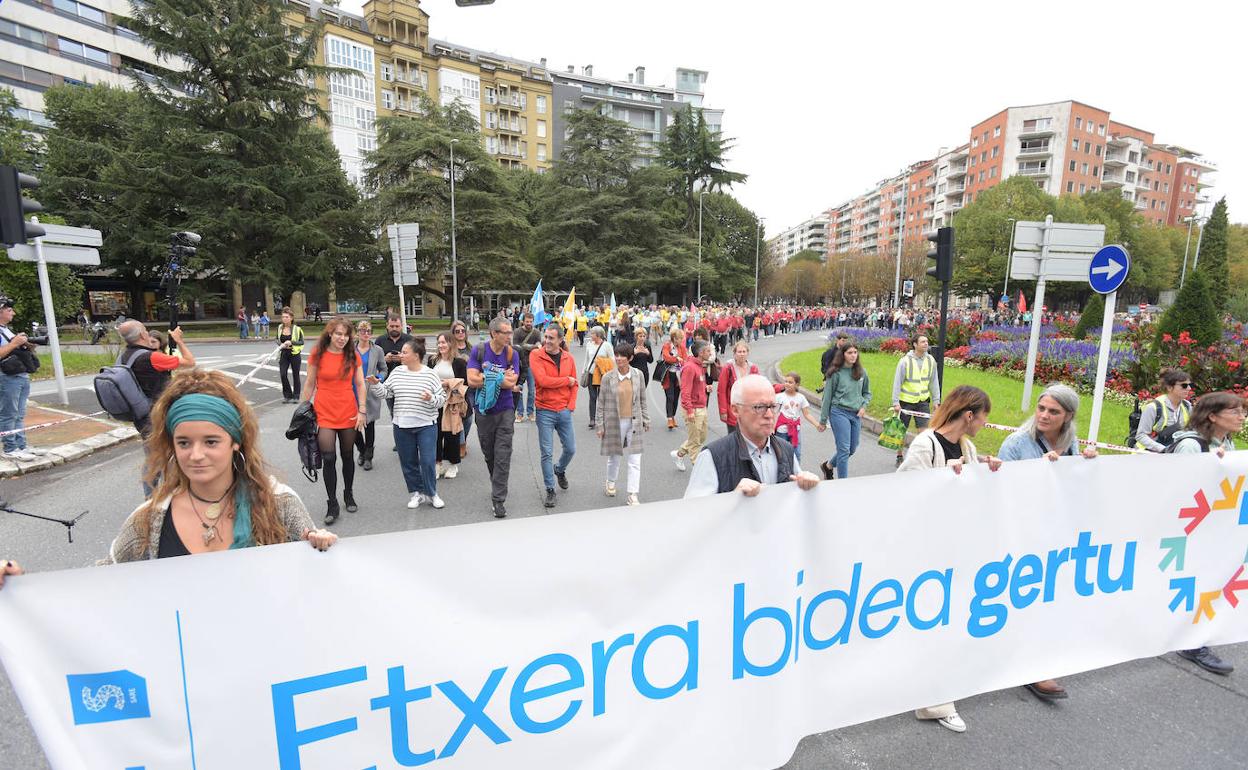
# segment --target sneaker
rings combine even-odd
[[[432,497],[427,498],[433,508],[437,509],[441,509],[445,507],[444,501],[436,493]]]
[[[419,492],[414,492],[406,505],[407,509],[417,509],[421,503],[425,501],[425,496]]]
[[[958,714],[952,715],[938,719],[937,722],[943,727],[956,733],[964,733],[968,729],[966,724]]]
[[[457,477],[459,465],[457,464],[450,464],[445,473],[445,479],[453,479]]]
[[[638,494],[634,493],[628,493],[626,500],[626,504],[630,506],[636,506],[640,504]]]
[[[562,472],[556,471],[555,474],[558,485],[560,489],[565,490],[569,489],[569,483],[566,476],[566,472]]]
[[[672,450],[670,454],[678,471],[685,471],[687,467],[683,456],[679,454],[679,450]]]
[[[611,481],[605,481],[605,492],[606,496],[611,497],[616,496],[616,486],[615,482]]]
[[[546,488],[546,491],[544,501],[544,506],[547,508],[553,508],[556,504],[556,494],[554,488]]]
[[[436,478],[441,478],[444,476],[446,469],[444,461],[438,461],[436,465],[435,474]]]
[[[502,501],[493,501],[492,505],[494,518],[506,518],[506,512],[504,504]]]
[[[1233,672],[1234,667],[1220,659],[1209,647],[1205,646],[1195,649],[1177,651],[1179,656],[1194,663],[1209,672],[1221,675],[1228,675]]]

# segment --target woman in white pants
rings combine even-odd
[[[650,428],[644,376],[640,370],[630,365],[635,351],[629,343],[620,343],[614,347],[615,368],[603,376],[596,406],[595,422],[598,436],[602,442],[600,454],[607,457],[607,478],[604,490],[607,496],[614,497],[622,460],[626,459],[628,466],[627,491],[627,505],[639,505],[641,458],[643,446],[642,434]]]

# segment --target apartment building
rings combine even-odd
[[[677,68],[675,87],[646,84],[646,69],[639,66],[622,81],[595,77],[593,65],[584,65],[578,73],[574,65],[551,73],[556,108],[554,122],[554,150],[556,157],[560,154],[567,135],[565,116],[570,110],[597,109],[603,114],[627,123],[636,135],[641,152],[637,165],[647,165],[652,162],[677,111],[688,105],[701,112],[710,132],[722,132],[723,110],[707,107],[704,103],[704,88],[708,73],[701,70]]]
[[[1118,191],[1144,218],[1157,224],[1180,225],[1208,198],[1200,192],[1211,185],[1209,177],[1217,168],[1194,151],[1181,146],[1156,143],[1154,133],[1112,120],[1108,111],[1072,100],[1061,102],[1007,108],[973,125],[966,143],[951,149],[942,149],[934,158],[913,163],[900,175],[883,179],[867,192],[826,210],[833,252],[889,253],[897,248],[897,237],[920,241],[928,231],[951,224],[957,212],[1006,178],[1019,175],[1032,179],[1040,189],[1054,196],[1109,190]],[[896,222],[904,222],[900,235]]]
[[[8,0],[0,3],[0,85],[14,91],[19,105],[18,115],[37,125],[48,125],[44,113],[43,94],[48,88],[63,84],[90,84],[103,83],[126,88],[131,82],[124,70],[134,70],[141,78],[157,63],[153,52],[127,25],[130,6],[128,0],[93,0],[89,3],[72,0]]]
[[[774,262],[785,263],[801,251],[813,251],[818,253],[821,258],[826,258],[829,249],[830,219],[825,214],[810,219],[794,227],[784,231],[767,242],[769,252]]]

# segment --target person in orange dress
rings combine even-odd
[[[361,357],[356,349],[352,325],[343,317],[336,317],[327,324],[310,355],[306,386],[301,399],[312,401],[318,427],[318,442],[322,455],[322,473],[327,495],[327,509],[324,520],[326,525],[334,524],[339,515],[336,466],[339,454],[342,459],[343,501],[348,512],[358,511],[352,490],[354,475],[353,446],[358,433],[365,426],[367,389],[364,382]]]

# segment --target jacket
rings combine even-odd
[[[314,408],[310,400],[304,400],[297,405],[292,414],[290,423],[285,435],[288,440],[295,440],[309,431],[314,436],[317,430],[316,418]]]
[[[597,412],[595,422],[603,432],[600,455],[607,456],[630,454],[640,454],[643,450],[643,435],[650,423],[647,404],[645,379],[640,370],[631,367],[628,376],[633,385],[632,406],[633,421],[626,445],[620,430],[619,397],[619,386],[622,380],[618,369],[614,369],[603,376],[601,389],[597,399]]]
[[[563,350],[557,369],[554,361],[543,346],[531,351],[529,358],[529,365],[535,382],[535,405],[537,409],[556,411],[575,409],[578,386],[576,382],[577,374],[572,352]]]
[[[705,410],[708,401],[706,369],[701,361],[691,354],[685,361],[680,371],[680,399],[681,407],[688,413],[700,408]]]
[[[947,462],[943,451],[933,429],[927,429],[914,438],[898,471],[907,471],[946,467]],[[962,450],[963,468],[973,468],[978,462],[977,450],[969,437],[963,436],[959,443]]]
[[[363,369],[363,375],[366,380],[369,376],[374,376],[383,381],[388,371],[384,358],[384,351],[374,342],[370,346],[366,354],[360,353],[362,359],[366,356]],[[369,389],[366,400],[366,421],[371,423],[379,419],[381,412],[382,397]]]
[[[870,403],[872,395],[870,388],[869,377],[864,370],[860,380],[853,380],[851,367],[845,367],[834,373],[825,383],[820,420],[821,424],[827,424],[832,407],[856,413]]]

